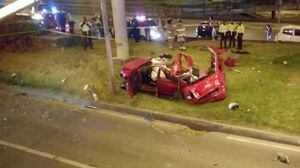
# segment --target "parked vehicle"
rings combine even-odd
[[[295,26],[289,25],[291,26],[282,26],[280,29],[280,30],[275,37],[275,41],[292,42],[300,42],[300,26],[293,25]]]
[[[146,33],[145,29],[148,28],[150,29],[150,34],[151,40],[156,41],[164,41],[166,39],[164,31],[162,27],[158,27],[154,20],[150,19],[140,20],[139,18],[138,23],[139,34],[141,39],[146,39]],[[127,24],[128,30],[128,35],[129,37],[133,37],[133,29],[130,23]]]
[[[225,98],[227,94],[226,90],[226,86],[225,75],[221,68],[217,55],[213,49],[208,48],[212,55],[215,61],[211,63],[211,67],[204,71],[199,70],[194,67],[193,62],[191,58],[188,54],[184,54],[178,53],[176,60],[168,68],[170,73],[165,73],[167,77],[162,77],[161,73],[165,72],[165,68],[160,67],[156,81],[153,81],[151,77],[152,65],[151,58],[147,57],[147,58],[138,59],[131,61],[124,65],[121,71],[121,77],[123,81],[121,87],[127,89],[131,97],[132,97],[139,92],[148,92],[153,93],[157,96],[162,95],[177,97],[183,97],[190,104],[194,104],[212,102],[221,100]],[[183,56],[188,63],[188,67],[182,67],[182,61]],[[192,70],[193,68],[193,73],[188,73]]]
[[[197,28],[196,29],[196,37],[199,38],[212,38],[212,29],[213,29],[211,25],[208,22],[204,21],[206,22],[201,22]]]

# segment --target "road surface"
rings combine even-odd
[[[76,106],[38,99],[15,91],[6,87],[0,86],[0,168],[30,168],[35,167],[60,168],[121,168],[193,168],[197,167],[210,168],[273,168],[300,167],[300,148],[291,146],[219,133],[196,132],[183,126],[157,121],[149,115],[142,118],[117,113],[112,111],[87,109],[83,107]],[[274,159],[279,151],[289,157],[290,164],[286,164]]]

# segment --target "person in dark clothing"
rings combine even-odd
[[[67,20],[65,14],[66,13],[62,11],[62,12],[57,13],[57,18],[59,27],[61,31],[62,32],[66,32],[66,24]]]
[[[81,21],[80,26],[82,30],[82,34],[85,36],[91,36],[91,30],[92,26],[90,22],[88,21],[86,17],[84,17],[82,23]],[[84,37],[84,50],[86,50],[89,45],[92,50],[93,48],[93,46],[92,39],[88,37]]]
[[[150,29],[151,28],[147,27],[145,29],[145,36],[147,37],[145,37],[147,42],[151,42]]]
[[[140,38],[140,31],[139,33],[140,30],[138,28],[139,24],[137,19],[135,15],[134,18],[132,20],[133,30],[133,34],[135,41],[135,42],[139,42]]]

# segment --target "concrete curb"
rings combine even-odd
[[[89,101],[85,99],[74,98],[72,95],[65,94],[57,95],[50,91],[49,93],[47,92],[39,93],[39,91],[22,88],[18,87],[14,87],[13,89],[23,93],[27,93],[27,95],[37,97],[44,99],[57,101],[80,106],[89,107],[96,110],[99,109],[103,109],[115,111],[120,113],[133,115],[138,116],[145,118],[151,117],[151,119],[164,121],[183,125],[195,130],[202,131],[215,132],[219,132],[236,135],[264,140],[276,142],[296,146],[300,146],[300,137],[296,136],[292,136],[280,134],[248,128],[219,123],[195,118],[182,116],[180,115],[163,113],[159,112],[130,107],[122,105],[118,105],[109,103],[100,103]]]

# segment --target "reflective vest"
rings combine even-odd
[[[230,32],[236,32],[237,26],[236,24],[229,24],[229,28]]]
[[[226,26],[223,24],[222,23],[219,27],[219,33],[225,33],[226,31]]]
[[[244,34],[244,25],[242,24],[240,25],[238,25],[237,28],[237,33],[241,33]]]
[[[230,30],[230,25],[229,24],[225,24],[225,32],[229,32]]]
[[[185,28],[183,24],[178,24],[176,27],[176,32],[178,37],[186,36],[185,35]]]

